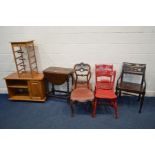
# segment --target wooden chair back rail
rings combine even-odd
[[[104,76],[111,77],[112,75],[111,74],[112,72],[110,71],[113,71],[113,65],[100,64],[96,64],[95,67],[96,81],[97,83],[97,78],[100,77]]]
[[[101,70],[101,71],[105,71],[106,70],[107,71],[108,70],[112,71],[113,69],[113,65],[109,65],[101,64],[96,64],[95,67],[96,71]]]
[[[96,86],[101,85],[101,89],[102,87],[104,88],[103,84],[104,85],[107,85],[109,83],[109,88],[112,89],[110,88],[114,89],[114,85],[113,87],[115,81],[116,73],[117,72],[113,70],[113,65],[100,64],[98,65],[99,64],[95,65],[96,82]],[[105,87],[108,88],[107,86]]]

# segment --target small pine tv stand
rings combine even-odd
[[[5,78],[6,83],[8,91],[9,99],[12,100],[32,101],[36,101],[43,102],[46,100],[45,92],[44,75],[41,73],[34,73],[33,75],[33,79],[31,75],[33,73],[28,72],[22,73],[23,74],[19,77],[17,72],[11,74],[6,77]]]

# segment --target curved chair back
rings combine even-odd
[[[75,64],[74,68],[75,80],[75,89],[77,86],[77,84],[86,84],[89,89],[89,83],[91,76],[91,68],[89,64],[81,63],[78,64]]]

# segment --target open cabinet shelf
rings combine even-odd
[[[5,79],[8,90],[9,98],[11,100],[35,101],[39,101],[44,102],[46,99],[45,94],[44,79],[44,75],[42,73],[38,73],[33,76],[33,78],[32,78],[30,73],[25,73],[25,76],[21,77],[19,77],[17,72],[15,73],[13,73],[7,76]]]

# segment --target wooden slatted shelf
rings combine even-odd
[[[8,88],[28,88],[28,86],[20,85],[9,85]]]
[[[23,76],[21,75],[23,72],[27,72],[31,73],[32,78],[33,76],[33,72],[34,72],[38,73],[38,69],[37,64],[35,53],[34,42],[32,41],[29,41],[25,42],[11,42],[13,54],[14,54],[15,64],[16,62],[16,67],[18,75],[19,76]],[[36,67],[34,68],[33,66],[35,65]]]

